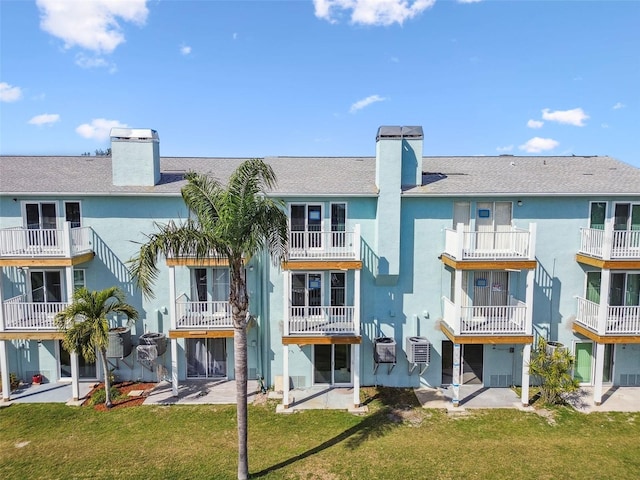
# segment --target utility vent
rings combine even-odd
[[[304,376],[290,376],[290,378],[291,384],[293,389],[305,388],[306,386],[306,377]]]
[[[510,387],[512,384],[512,374],[500,374],[496,375],[490,375],[490,387]]]
[[[423,363],[427,364],[430,363],[431,344],[426,337],[418,336],[406,337],[406,349],[405,347],[408,363]]]
[[[165,334],[161,333],[146,333],[141,335],[139,339],[139,345],[155,345],[157,349],[157,355],[161,356],[165,353],[167,346],[167,339]]]
[[[623,386],[639,386],[640,384],[640,374],[621,374],[620,377],[620,385]]]
[[[557,350],[563,350],[567,348],[560,342],[550,341],[547,344],[546,349],[546,353],[549,355],[553,355],[553,353]]]
[[[396,343],[394,339],[389,337],[379,337],[374,339],[374,361],[376,364],[383,363],[389,363],[396,364]]]

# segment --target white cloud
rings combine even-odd
[[[568,124],[576,126],[585,126],[584,121],[590,118],[581,108],[574,108],[576,109],[561,111],[559,110],[555,111],[551,111],[548,109],[542,109],[542,116],[544,120],[553,121],[564,124]]]
[[[387,99],[378,95],[372,95],[358,101],[351,105],[349,112],[354,113],[374,103],[384,101]]]
[[[0,101],[5,102],[13,102],[18,100],[22,98],[22,91],[20,87],[12,86],[5,82],[0,82]]]
[[[610,128],[608,127],[610,126],[606,123],[602,123],[601,126],[601,128],[606,129]]]
[[[58,114],[42,114],[32,117],[28,122],[28,124],[36,125],[40,126],[45,125],[50,125],[59,121],[61,116]]]
[[[75,58],[75,63],[82,68],[86,69],[97,68],[107,68],[109,71],[109,73],[114,73],[117,71],[117,67],[114,63],[109,61],[103,57],[97,56],[88,56],[83,53],[78,53]]]
[[[233,41],[234,40],[237,40],[238,38],[238,33],[236,33],[234,32],[232,36]]]
[[[97,119],[93,119],[90,124],[84,124],[80,125],[76,128],[76,132],[83,137],[88,139],[105,140],[109,138],[111,128],[118,127],[127,127],[129,126],[116,120],[109,120],[101,118]]]
[[[537,129],[541,128],[544,124],[544,122],[537,120],[530,119],[527,123],[528,128]]]
[[[501,152],[508,152],[513,150],[514,146],[512,145],[508,145],[506,146],[500,146],[496,148],[496,151]]]
[[[192,49],[191,46],[186,45],[182,45],[180,48],[180,53],[185,56],[187,56],[191,53]]]
[[[468,4],[471,3],[478,3],[483,0],[457,0],[458,3]]]
[[[525,144],[519,146],[519,150],[520,149],[529,153],[538,153],[543,151],[552,150],[560,144],[557,141],[549,138],[534,137],[526,142]]]
[[[404,21],[415,17],[435,4],[435,0],[314,0],[315,16],[333,23],[337,23],[336,16],[340,16],[345,10],[351,11],[350,22],[356,24],[386,26],[396,23],[402,25]]]
[[[626,107],[626,105],[620,102],[618,102],[611,108],[618,110],[616,109],[621,109],[625,107]]]
[[[129,22],[139,25],[144,25],[148,14],[145,0],[92,0],[88,1],[66,0],[36,0],[40,11],[40,26],[42,30],[64,41],[65,49],[75,46],[101,53],[111,53],[119,45],[126,40],[118,20]]]

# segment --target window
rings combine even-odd
[[[337,247],[344,247],[346,242],[345,234],[346,228],[346,203],[331,203],[331,230],[332,246]]]
[[[73,275],[73,279],[74,283],[73,288],[74,292],[79,289],[85,287],[85,270],[75,270],[74,268]]]
[[[331,272],[331,306],[345,306],[346,295],[345,272]]]
[[[33,302],[39,303],[62,302],[61,276],[59,271],[35,271],[30,271],[31,297]]]
[[[65,203],[65,221],[70,223],[71,228],[77,228],[81,226],[80,202],[75,201],[69,201]]]
[[[218,302],[217,307],[223,308],[219,302],[229,302],[230,284],[229,269],[225,267],[217,267],[215,268],[194,268],[192,271],[192,296],[195,302]]]
[[[37,203],[24,203],[25,212],[24,219],[28,229],[57,229],[57,220],[56,203],[52,202],[39,202]]]
[[[589,228],[603,230],[605,222],[606,214],[606,202],[591,202],[590,207],[590,221]]]

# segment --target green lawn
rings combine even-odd
[[[513,410],[473,411],[464,416],[450,417],[444,411],[420,409],[409,392],[368,389],[370,414],[362,417],[335,411],[310,411],[287,415],[274,414],[275,404],[251,406],[249,412],[249,464],[252,478],[277,479],[471,479],[640,478],[640,414],[609,413],[584,415],[563,407],[546,416]],[[233,479],[236,474],[235,406],[143,406],[99,412],[87,407],[74,408],[58,404],[15,404],[0,410],[0,478],[57,479],[100,479],[123,478],[160,479]]]

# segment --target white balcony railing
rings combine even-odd
[[[524,302],[513,300],[511,305],[501,306],[464,306],[459,308],[460,318],[456,320],[456,304],[444,297],[444,320],[452,329],[455,335],[525,335],[530,334],[526,327],[526,319],[527,307]]]
[[[311,334],[325,335],[338,334],[356,334],[357,332],[354,318],[355,308],[352,306],[324,306],[304,307],[292,306],[289,308],[288,331],[284,335]]]
[[[200,302],[176,301],[176,328],[181,329],[200,328],[207,329],[233,328],[232,312],[228,301],[206,301]]]
[[[360,236],[359,225],[356,225],[354,231],[345,232],[327,231],[291,231],[289,238],[289,260],[312,259],[345,259],[358,260],[360,257]]]
[[[474,260],[493,259],[498,260],[521,259],[534,259],[535,229],[535,224],[531,224],[530,230],[525,230],[514,227],[510,227],[508,231],[466,231],[461,223],[456,230],[450,229],[445,229],[445,253],[458,260]]]
[[[3,303],[5,330],[56,330],[54,319],[56,314],[68,306],[69,302],[29,302],[25,301],[26,297],[22,295],[7,300]]]
[[[21,227],[8,228],[0,230],[0,257],[48,257],[52,256],[63,257],[69,257],[91,251],[93,230],[89,227],[70,228],[67,222],[62,229],[29,229]]]
[[[627,258],[636,259],[640,258],[640,230],[613,230],[607,223],[605,229],[580,228],[580,252],[592,256],[604,259],[620,259]]]
[[[600,315],[600,305],[584,298],[578,297],[578,302],[576,320],[578,323],[597,333],[602,333],[612,335],[640,335],[640,306],[615,306],[603,305],[605,312],[603,316]],[[604,327],[600,324],[604,320]]]

